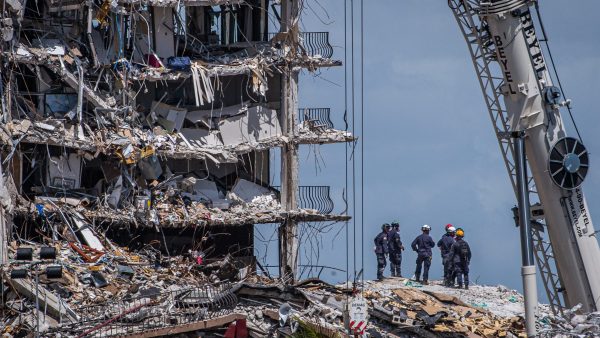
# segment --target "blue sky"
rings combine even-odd
[[[374,278],[376,269],[372,240],[383,222],[400,220],[403,242],[410,243],[423,223],[433,226],[432,236],[437,240],[443,233],[444,224],[450,223],[463,227],[474,254],[471,267],[471,280],[487,284],[503,284],[520,290],[520,250],[518,233],[510,210],[516,203],[465,42],[450,10],[444,0],[365,0],[364,119],[364,134],[359,136],[364,144],[364,239],[358,238],[358,269],[360,269],[360,242],[364,243],[364,263],[366,278]],[[564,1],[548,0],[540,3],[545,26],[564,89],[573,103],[575,119],[591,156],[592,168],[583,186],[592,215],[600,214],[600,174],[594,155],[600,152],[600,138],[596,132],[600,119],[597,106],[600,89],[600,26],[596,16],[600,11],[600,2],[590,0]],[[341,197],[345,184],[345,145],[301,146],[301,185],[330,185],[338,212],[344,209]],[[301,76],[300,107],[331,107],[336,126],[343,130],[344,98],[344,66]],[[329,31],[331,43],[335,46],[334,58],[344,60],[344,0],[305,0],[312,9],[305,10],[302,30],[307,31]],[[345,230],[342,223],[321,236],[321,241],[307,241],[304,248],[319,249],[319,264],[346,268]],[[405,251],[402,269],[403,275],[412,275],[416,256],[410,251]],[[440,278],[442,272],[439,252],[435,252],[431,278]],[[345,281],[345,274],[326,271],[322,277],[331,281]],[[268,264],[277,264],[276,247],[271,243],[267,257]],[[356,130],[360,130],[360,98],[356,97]],[[265,226],[259,228],[263,236],[270,236],[275,227]],[[357,199],[360,195],[360,171],[356,177]],[[259,256],[266,251],[260,240],[256,245]],[[361,222],[357,218],[356,228],[360,236]],[[304,254],[302,264],[312,261]],[[351,235],[354,228],[352,222],[348,225]],[[357,153],[357,171],[361,163]],[[350,270],[354,255],[350,253]],[[314,253],[312,263],[317,264]],[[349,238],[351,250],[353,238]]]

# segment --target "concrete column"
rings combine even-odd
[[[282,147],[281,160],[281,202],[285,210],[293,210],[298,208],[297,198],[298,186],[298,146],[293,143],[296,131],[298,104],[298,82],[299,72],[294,70],[293,64],[287,64],[282,75],[281,95],[282,99],[281,110],[282,131],[284,135],[288,137],[289,143]],[[280,276],[291,283],[296,279],[298,259],[298,234],[297,223],[292,220],[288,220],[279,227],[279,258]],[[300,12],[300,0],[286,0],[282,1],[281,32],[286,32],[294,36],[290,36],[286,41],[298,41],[298,24]],[[288,50],[288,46],[284,46],[284,50]]]

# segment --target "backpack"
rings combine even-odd
[[[401,241],[399,233],[398,234],[397,232],[393,234],[391,240],[392,246],[394,251],[400,251],[401,249],[401,244],[400,246]]]
[[[469,252],[469,248],[467,244],[465,243],[461,243],[461,245],[459,249],[461,261],[468,261]]]

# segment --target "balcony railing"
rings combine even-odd
[[[298,207],[302,209],[312,209],[316,210],[321,214],[329,214],[333,211],[334,207],[334,203],[330,196],[330,186],[298,186]],[[275,186],[274,189],[280,190],[280,186]]]
[[[314,57],[318,57],[318,56],[329,59],[333,56],[333,48],[329,42],[329,32],[300,32],[300,43],[303,48],[309,56]],[[269,40],[273,39],[277,33],[268,33]]]
[[[320,128],[324,128],[333,129],[334,127],[333,123],[330,117],[330,108],[299,108],[299,116],[300,122],[308,121],[312,123],[315,127]]]
[[[237,298],[229,285],[214,286],[208,285],[182,290],[152,293],[133,298],[116,300],[101,304],[83,307],[75,310],[80,319],[77,323],[65,325],[54,332],[83,334],[87,337],[114,337],[145,332],[151,330],[161,329],[199,322],[230,314],[237,303]]]
[[[332,212],[334,208],[334,204],[330,196],[330,186],[300,186],[298,191],[299,197],[299,204],[302,208],[309,209],[314,209],[318,211],[323,214],[328,214]]]

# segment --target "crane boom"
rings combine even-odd
[[[522,0],[450,0],[459,24],[466,19],[459,17],[461,13],[467,13],[473,7],[479,18],[480,25],[471,27],[471,32],[463,30],[467,41],[471,42],[476,35],[482,57],[492,60],[488,63],[502,73],[502,80],[495,89],[503,99],[503,109],[489,104],[494,98],[485,97],[492,116],[501,115],[503,127],[508,131],[524,131],[527,160],[543,210],[547,230],[553,250],[556,267],[564,289],[563,296],[568,307],[581,303],[584,311],[594,311],[600,307],[600,251],[584,194],[580,186],[588,169],[588,154],[579,140],[567,137],[560,111],[560,106],[569,105],[568,101],[560,101],[560,90],[554,86],[537,36],[530,8],[534,1]],[[472,53],[484,95],[489,95],[486,81],[482,80],[483,71]],[[506,159],[514,149],[510,139],[499,140]],[[503,110],[503,115],[493,110]],[[507,161],[509,172],[513,174]],[[499,138],[506,137],[498,133]]]

